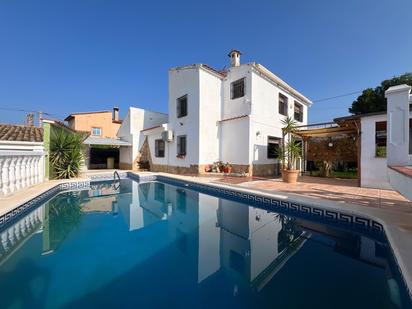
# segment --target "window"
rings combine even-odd
[[[159,202],[164,203],[165,199],[165,185],[162,183],[156,182],[154,188],[154,199]]]
[[[177,209],[183,213],[186,213],[187,203],[186,191],[182,189],[177,189],[176,192],[176,199]]]
[[[280,138],[279,138],[268,136],[267,147],[267,158],[276,159],[279,157]]]
[[[378,157],[386,157],[386,153],[387,133],[387,124],[386,120],[381,122],[376,122],[375,125],[375,155]]]
[[[187,116],[187,105],[188,101],[187,99],[187,95],[185,95],[177,99],[177,117],[180,118],[186,116]]]
[[[177,139],[177,155],[180,156],[185,156],[186,154],[186,136],[184,135],[182,136],[178,136]]]
[[[95,136],[101,136],[101,128],[95,127],[93,127],[92,130],[92,135]]]
[[[303,106],[295,101],[294,104],[294,119],[299,122],[302,122],[303,120]]]
[[[165,155],[165,143],[162,139],[158,139],[156,140],[155,141],[155,157],[164,157]]]
[[[279,93],[279,114],[287,116],[288,114],[288,98],[282,94]]]
[[[243,78],[241,79],[240,79],[231,83],[231,99],[234,99],[239,98],[244,96],[245,94],[244,78]]]

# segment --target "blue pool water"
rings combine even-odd
[[[96,307],[111,308],[257,308],[410,308],[409,298],[393,263],[387,244],[382,240],[345,229],[292,217],[194,191],[190,189],[157,182],[140,183],[127,179],[116,185],[109,182],[92,184],[91,190],[61,193],[2,230],[0,252],[0,308],[87,308]]]

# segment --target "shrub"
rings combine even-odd
[[[83,159],[82,146],[83,139],[81,135],[73,133],[68,133],[63,130],[58,130],[53,133],[50,144],[50,162],[53,167],[56,179],[66,179],[76,177],[78,176],[80,171],[81,165]]]
[[[376,157],[386,157],[387,155],[387,151],[386,146],[376,146]]]

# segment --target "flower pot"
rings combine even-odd
[[[299,174],[299,170],[290,170],[284,169],[281,171],[282,177],[283,182],[290,183],[297,183],[297,179]]]
[[[229,168],[227,167],[223,167],[223,171],[224,173],[228,173],[229,172]]]

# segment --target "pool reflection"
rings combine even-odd
[[[393,304],[399,303],[399,289],[387,261],[387,251],[385,245],[373,239],[329,226],[294,218],[193,191],[157,182],[139,183],[131,181],[121,181],[120,186],[114,188],[110,182],[91,186],[91,190],[63,193],[31,212],[14,224],[1,232],[0,267],[28,240],[36,233],[41,235],[41,255],[50,257],[64,247],[81,251],[83,262],[94,260],[100,248],[113,248],[102,253],[105,264],[99,266],[100,260],[88,267],[104,268],[110,266],[111,271],[100,273],[99,290],[117,278],[128,275],[132,268],[135,275],[145,273],[149,267],[135,268],[144,265],[154,257],[160,257],[165,265],[179,265],[176,274],[186,272],[191,275],[187,284],[202,287],[207,290],[216,285],[234,297],[243,294],[258,293],[264,290],[284,267],[290,263],[309,242],[314,243],[318,246],[328,248],[339,256],[345,256],[373,267],[384,270]],[[72,281],[76,285],[75,300],[87,294],[88,284],[73,276]],[[74,244],[74,234],[81,237],[80,242],[85,242],[84,247]],[[89,280],[93,274],[92,269],[82,274]],[[105,241],[93,235],[97,230]],[[67,278],[65,284],[70,285],[71,278]],[[94,222],[94,217],[104,221]],[[91,248],[90,253],[83,248]],[[180,264],[172,264],[178,260]],[[121,263],[114,262],[121,259]]]

